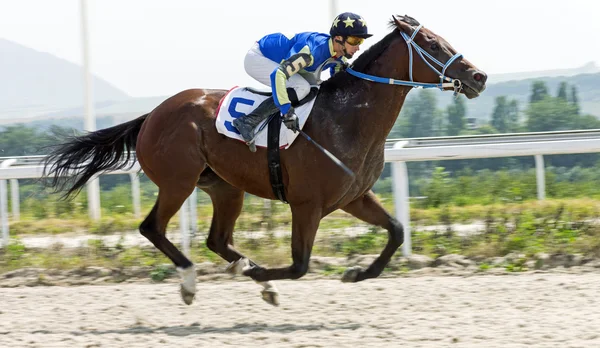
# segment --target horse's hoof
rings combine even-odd
[[[191,292],[185,289],[186,288],[182,285],[184,284],[180,284],[180,293],[183,300],[186,305],[190,305],[192,304],[195,297],[195,292]]]
[[[243,258],[236,261],[230,263],[225,270],[226,273],[229,273],[235,275],[240,275],[244,272],[243,271],[251,267],[248,259],[247,258]]]
[[[357,281],[357,277],[359,273],[363,272],[363,269],[359,266],[355,266],[349,268],[344,271],[342,278],[342,282],[355,282]]]
[[[262,298],[264,301],[274,306],[279,306],[279,295],[278,291],[274,290],[262,290],[261,292]]]
[[[193,301],[196,291],[196,274],[195,265],[192,264],[190,267],[184,268],[177,267],[177,272],[181,275],[182,281],[180,284],[180,293],[183,300],[189,306]]]

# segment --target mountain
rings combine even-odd
[[[0,120],[18,120],[23,121],[37,118],[46,114],[61,113],[72,108],[82,107],[83,102],[83,72],[81,67],[77,65],[44,52],[40,52],[13,42],[0,38]],[[104,80],[93,77],[94,101],[102,105],[119,102],[130,99],[128,95]]]
[[[80,66],[46,53],[37,51],[7,40],[0,39],[0,125],[14,123],[28,123],[45,128],[53,124],[71,125],[79,129],[83,124],[83,72]],[[489,75],[487,89],[479,98],[467,101],[467,116],[477,119],[479,124],[490,120],[496,97],[503,95],[518,100],[520,110],[524,110],[527,105],[533,81],[540,80],[546,82],[551,94],[556,95],[559,83],[564,81],[577,87],[582,112],[600,117],[600,69],[593,62],[577,68]],[[169,96],[133,98],[103,79],[94,76],[93,85],[97,127],[101,128],[132,119],[150,111]],[[444,108],[452,102],[452,92],[438,92],[438,108]],[[415,91],[409,94],[408,99],[413,98],[422,91]]]
[[[555,77],[567,77],[584,74],[589,74],[600,73],[600,69],[594,62],[590,62],[580,67],[571,69],[560,69],[513,73],[497,74],[490,74],[488,77],[488,84],[492,84],[510,81]]]
[[[550,94],[556,96],[558,91],[559,84],[564,81],[570,86],[576,86],[582,113],[592,114],[600,119],[600,71],[599,73],[585,74],[570,76],[548,77],[543,77],[533,78],[489,84],[485,91],[478,98],[466,101],[467,111],[467,117],[476,118],[480,123],[489,121],[495,104],[495,99],[499,96],[506,96],[510,99],[517,99],[520,111],[524,111],[527,106],[531,92],[531,88],[534,81],[544,81],[548,88]],[[452,102],[453,94],[446,92],[438,94],[438,108],[444,108]],[[414,98],[417,93],[410,93],[409,98]]]

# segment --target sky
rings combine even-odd
[[[171,95],[188,88],[230,88],[237,85],[260,87],[259,83],[246,75],[243,66],[244,55],[253,43],[265,34],[276,32],[291,34],[304,31],[327,32],[336,13],[348,11],[358,13],[367,21],[369,31],[375,34],[360,47],[362,51],[389,33],[387,23],[393,14],[410,15],[442,37],[476,66],[490,74],[578,67],[590,61],[600,63],[600,47],[597,36],[600,32],[600,2],[593,0],[508,0],[498,1],[464,0],[453,1],[437,0],[390,1],[378,0],[307,0],[291,2],[280,0],[87,0],[88,4],[89,38],[92,72],[132,96],[138,97]],[[82,64],[80,0],[0,0],[0,37],[78,64]]]

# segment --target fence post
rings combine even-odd
[[[132,187],[132,195],[134,212],[134,216],[139,219],[141,216],[141,208],[140,189],[140,185],[139,178],[137,174],[138,173],[129,173],[130,178]]]
[[[411,241],[410,213],[409,190],[409,183],[406,162],[400,161],[397,162],[393,162],[391,167],[393,184],[393,188],[395,211],[396,218],[402,223],[404,230],[404,242],[402,246],[403,255],[406,257],[410,256],[412,252]],[[401,149],[408,143],[405,141],[394,143],[394,149]]]
[[[545,167],[544,162],[543,155],[535,155],[536,174],[537,188],[537,192],[538,200],[545,200]]]
[[[8,211],[7,184],[7,180],[0,180],[0,223],[2,232],[3,246],[4,247],[8,246],[9,242],[9,234]],[[17,159],[9,159],[1,162],[0,165],[0,169],[7,168],[13,164],[16,163]]]

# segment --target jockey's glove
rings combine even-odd
[[[290,107],[288,111],[284,116],[283,114],[283,122],[287,128],[291,130],[295,133],[300,129],[299,124],[299,120],[297,116],[293,107]]]

